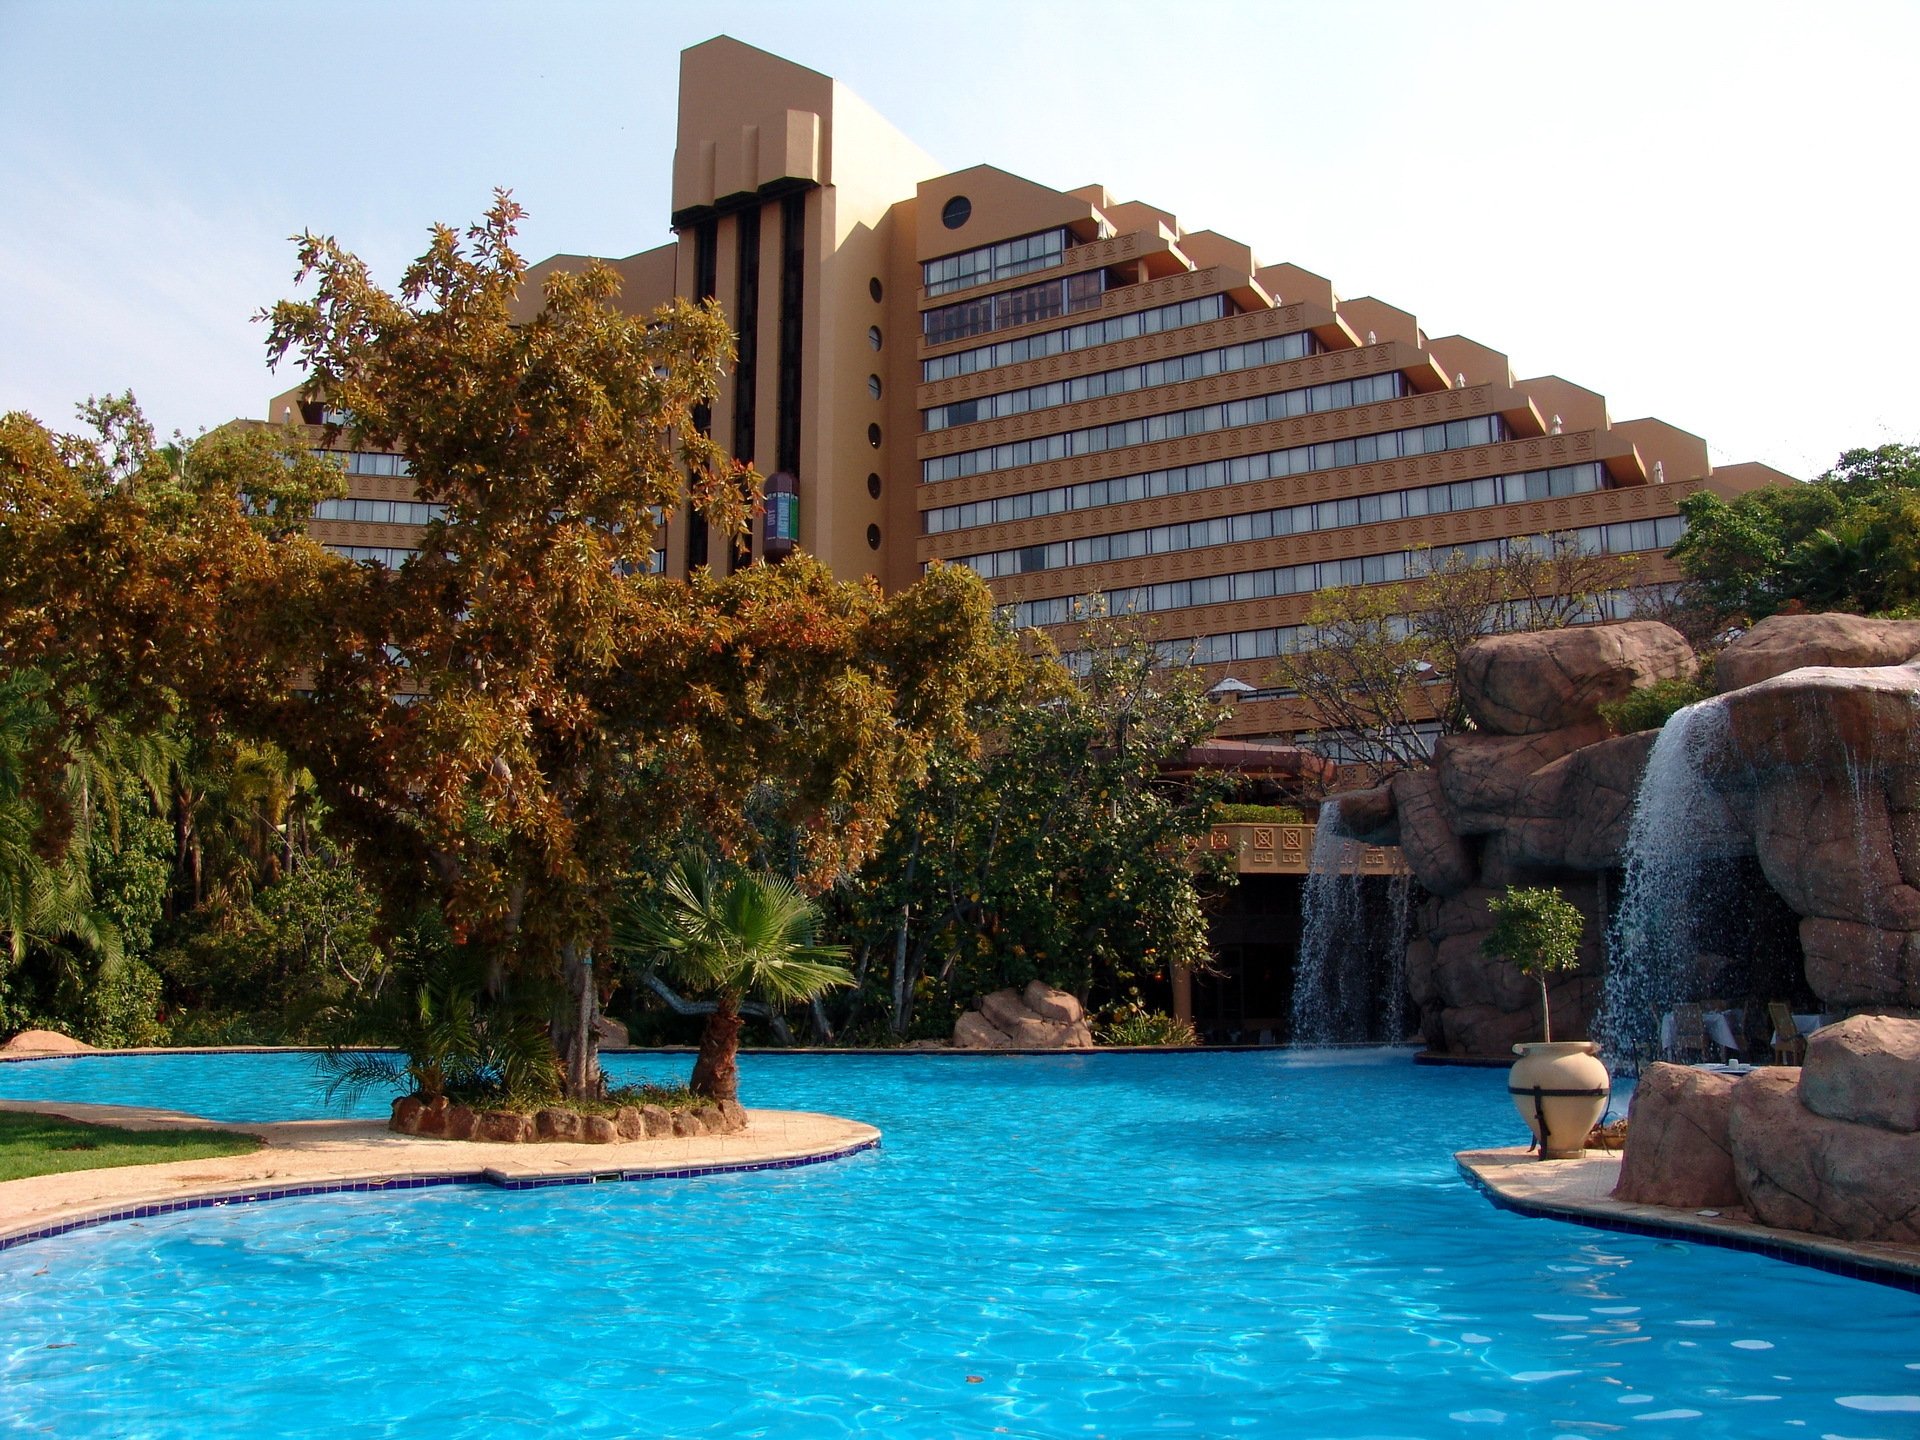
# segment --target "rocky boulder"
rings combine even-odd
[[[1629,691],[1661,680],[1693,677],[1699,668],[1690,646],[1675,629],[1652,620],[1487,637],[1470,645],[1463,652],[1459,679],[1462,701],[1480,729],[1504,736],[1539,734],[1597,721],[1599,703],[1623,698]]]
[[[1875,1015],[1855,1015],[1810,1035],[1799,1084],[1801,1102],[1816,1115],[1859,1123],[1902,1134],[1920,1133],[1920,1021]]]
[[[1883,929],[1862,923],[1814,917],[1802,920],[1798,926],[1807,983],[1825,1004],[1838,1008],[1920,1007],[1920,939],[1911,932]]]
[[[1439,1017],[1443,1051],[1450,1054],[1478,1056],[1511,1056],[1513,1045],[1538,1038],[1537,1018],[1489,1004],[1475,1005],[1451,1005],[1441,1010]]]
[[[1703,758],[1709,780],[1732,790],[1768,783],[1777,775],[1816,776],[1825,782],[1851,785],[1868,775],[1904,790],[1920,759],[1914,721],[1920,706],[1920,664],[1873,668],[1803,668],[1728,693],[1719,699],[1727,721],[1724,741],[1709,748]]]
[[[578,1142],[584,1138],[584,1121],[588,1118],[575,1111],[554,1107],[546,1107],[534,1112],[534,1121],[537,1140],[544,1142]]]
[[[56,1031],[40,1029],[29,1029],[18,1033],[0,1047],[0,1052],[15,1054],[73,1054],[94,1052],[96,1047]]]
[[[1800,915],[1867,924],[1895,930],[1920,930],[1920,890],[1905,883],[1895,859],[1886,799],[1877,787],[1865,787],[1857,795],[1850,786],[1825,785],[1816,774],[1781,775],[1754,796],[1752,814],[1754,848],[1770,886]]]
[[[1737,1181],[1752,1213],[1763,1224],[1852,1240],[1920,1244],[1920,1134],[1898,1134],[1875,1126],[1818,1115],[1801,1103],[1798,1070],[1782,1067],[1754,1071],[1734,1088],[1728,1128]]]
[[[1398,845],[1400,841],[1395,800],[1390,786],[1381,786],[1369,790],[1345,792],[1323,805],[1317,822],[1364,844],[1376,846]]]
[[[1443,737],[1436,748],[1435,764],[1452,829],[1459,835],[1493,834],[1522,819],[1555,816],[1558,812],[1560,771],[1548,771],[1553,762],[1607,738],[1606,727],[1596,722],[1557,730],[1514,736],[1469,733]]]
[[[1732,1098],[1737,1082],[1734,1076],[1656,1062],[1642,1072],[1630,1105],[1627,1143],[1613,1197],[1624,1202],[1692,1209],[1709,1206],[1734,1206],[1742,1203],[1729,1137]]]
[[[1434,895],[1451,896],[1468,887],[1475,877],[1475,861],[1461,837],[1453,830],[1448,820],[1439,778],[1431,769],[1397,773],[1389,783],[1403,857],[1415,878]]]
[[[1899,665],[1920,653],[1920,621],[1881,620],[1845,614],[1771,616],[1759,622],[1721,652],[1715,667],[1716,686],[1723,694],[1805,667],[1874,667]]]
[[[1009,989],[994,992],[983,999],[978,1010],[963,1013],[956,1022],[952,1043],[956,1049],[1040,1049],[1092,1048],[1093,1040],[1079,1001],[1073,995],[1033,981],[1021,992]]]
[[[504,1111],[489,1111],[478,1114],[471,1138],[477,1142],[500,1143],[531,1143],[536,1138],[532,1116],[523,1113]]]
[[[1509,853],[1524,863],[1541,867],[1560,866],[1581,871],[1597,871],[1620,865],[1625,848],[1635,796],[1658,731],[1647,731],[1606,739],[1573,752],[1547,766],[1534,778],[1535,793],[1554,796],[1551,814],[1510,826]]]
[[[630,1034],[627,1026],[621,1022],[596,1014],[593,1020],[593,1028],[597,1043],[601,1049],[623,1049],[630,1048]]]

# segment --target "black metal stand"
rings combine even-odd
[[[1534,1102],[1537,1130],[1535,1141],[1529,1148],[1529,1154],[1537,1148],[1544,1159],[1546,1151],[1546,1139],[1548,1128],[1544,1110],[1544,1099],[1548,1097],[1592,1098],[1601,1097],[1610,1100],[1611,1088],[1561,1089],[1547,1089],[1538,1086],[1520,1087],[1509,1084],[1508,1089],[1510,1096],[1531,1096]]]

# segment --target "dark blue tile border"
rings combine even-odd
[[[509,1177],[493,1170],[359,1180],[317,1181],[309,1184],[240,1190],[171,1200],[136,1203],[108,1212],[85,1216],[0,1238],[0,1252],[34,1241],[121,1221],[287,1198],[346,1193],[380,1193],[460,1185],[486,1186],[514,1191],[590,1184],[697,1178],[706,1176],[799,1168],[841,1159],[879,1147],[880,1139],[876,1137],[816,1155],[718,1164],[674,1170],[627,1169],[552,1176]]]
[[[1147,1046],[1100,1046],[1077,1049],[975,1049],[886,1047],[882,1048],[800,1046],[784,1047],[741,1047],[740,1054],[759,1057],[842,1056],[954,1059],[1041,1058],[1075,1059],[1109,1055],[1166,1056],[1235,1053],[1274,1054],[1385,1050],[1399,1051],[1415,1063],[1457,1063],[1449,1060],[1423,1060],[1414,1044],[1345,1043],[1325,1046],[1262,1045],[1246,1043],[1159,1047]],[[0,1064],[24,1064],[55,1060],[138,1058],[151,1055],[231,1055],[321,1053],[315,1046],[238,1046],[161,1048],[138,1050],[96,1050],[72,1053],[0,1054]],[[641,1047],[601,1048],[602,1055],[643,1055],[688,1056],[697,1054],[697,1046]],[[1495,1059],[1478,1063],[1510,1069],[1511,1060]]]
[[[1525,1216],[1568,1222],[1602,1230],[1650,1238],[1688,1241],[1756,1254],[1829,1273],[1920,1294],[1920,1273],[1862,1256],[1844,1256],[1789,1241],[1731,1231],[1693,1227],[1514,1198],[1502,1192],[1473,1171],[1464,1161],[1456,1161],[1456,1167],[1464,1179],[1497,1207]]]

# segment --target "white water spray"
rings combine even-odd
[[[1632,1066],[1656,1054],[1659,1016],[1681,999],[1694,978],[1697,922],[1702,892],[1713,862],[1741,849],[1737,828],[1722,797],[1706,781],[1706,764],[1728,740],[1728,721],[1725,706],[1715,697],[1684,708],[1668,720],[1656,739],[1635,798],[1625,853],[1625,880],[1609,938],[1609,958],[1602,1009],[1593,1030],[1615,1068]]]
[[[1338,800],[1323,803],[1303,891],[1303,928],[1291,1006],[1291,1040],[1296,1047],[1400,1041],[1404,1029],[1405,941],[1410,903],[1410,881],[1404,874],[1389,881],[1387,917],[1371,915],[1363,863],[1366,846],[1338,831]],[[1375,948],[1383,942],[1388,949],[1385,980],[1376,975]]]

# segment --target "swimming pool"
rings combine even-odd
[[[703,1180],[510,1192],[481,1187],[284,1200],[105,1226],[0,1252],[0,1433],[139,1436],[1026,1436],[1030,1437],[1628,1435],[1898,1437],[1920,1434],[1920,1297],[1729,1251],[1615,1235],[1498,1212],[1455,1176],[1453,1150],[1520,1140],[1501,1071],[1417,1070],[1403,1054],[1265,1053],[1054,1057],[747,1056],[742,1069],[748,1103],[842,1113],[883,1127],[883,1149],[829,1166]],[[0,1095],[158,1103],[234,1120],[320,1113],[307,1056],[177,1057],[0,1065]],[[689,1057],[611,1056],[616,1078],[683,1078]]]

